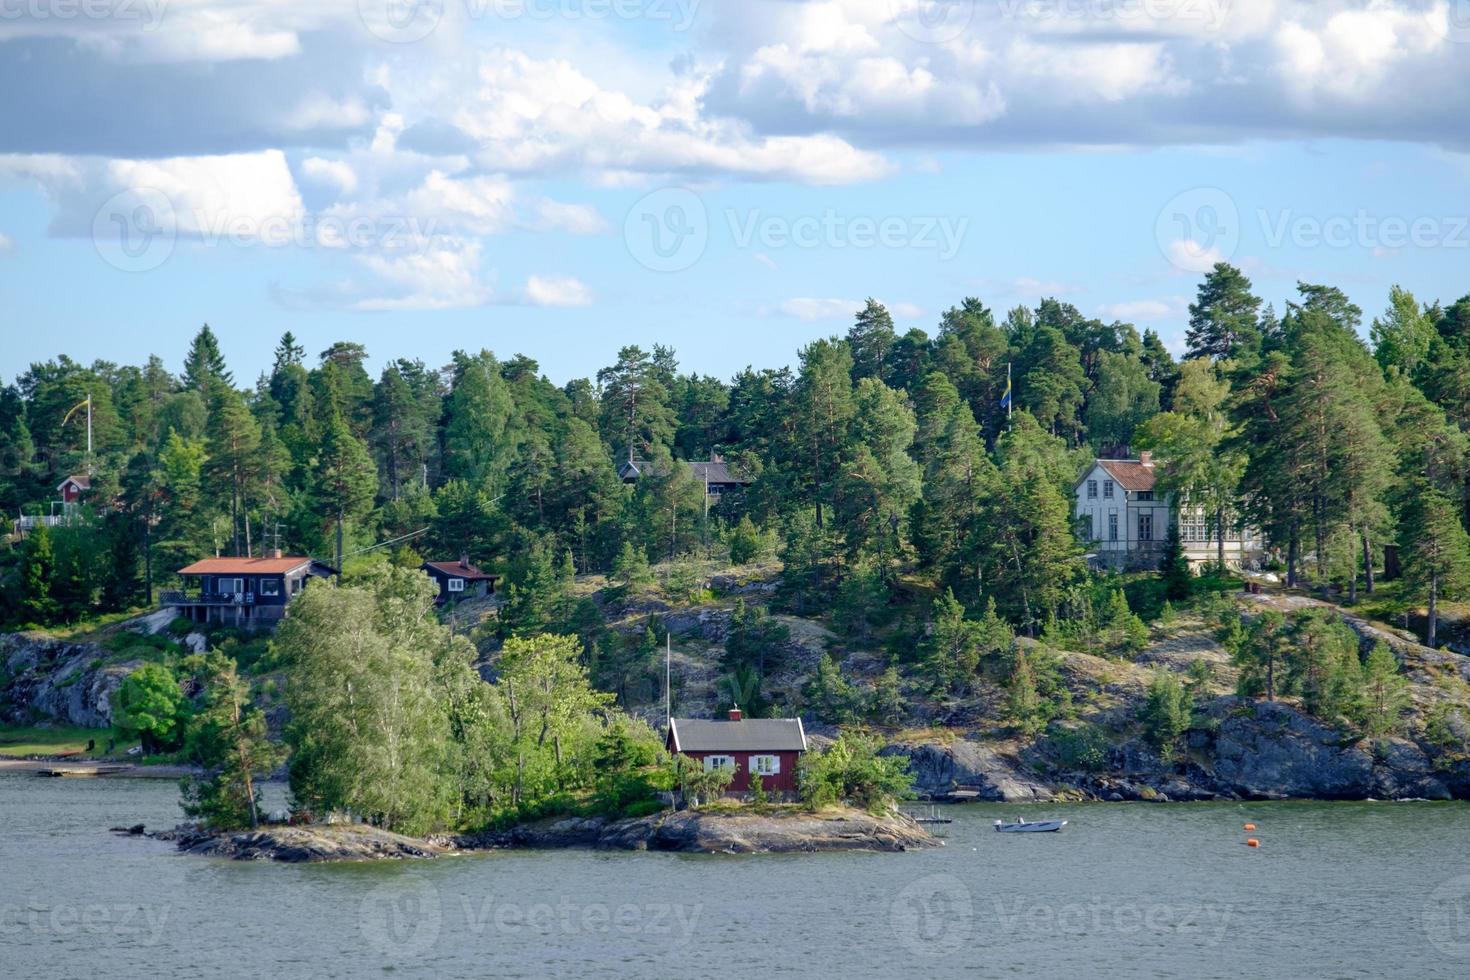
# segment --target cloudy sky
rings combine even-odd
[[[844,330],[865,296],[884,300],[901,326],[933,329],[942,310],[973,294],[998,311],[1054,295],[1093,315],[1155,328],[1176,345],[1200,271],[1222,257],[1242,266],[1278,308],[1299,279],[1340,284],[1372,317],[1398,282],[1425,299],[1455,300],[1470,288],[1470,0],[331,0],[0,0],[0,378],[57,353],[133,361],[156,351],[176,366],[189,336],[206,320],[219,331],[238,378],[253,378],[286,328],[318,351],[339,338],[363,341],[377,360],[406,355],[441,364],[456,347],[528,353],[557,381],[597,370],[625,342],[675,344],[686,367],[727,377],[746,363],[784,364],[805,341]]]

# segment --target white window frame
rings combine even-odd
[[[1108,513],[1108,541],[1118,541],[1118,516],[1116,512]]]
[[[1138,514],[1138,540],[1141,542],[1151,542],[1153,539],[1154,521],[1152,512],[1146,512]]]
[[[703,767],[705,772],[710,772],[719,769],[732,769],[736,766],[736,761],[735,757],[727,755],[709,755],[704,757],[703,762]]]
[[[749,756],[749,769],[750,773],[764,777],[780,775],[780,759],[779,755],[762,754]]]
[[[1087,482],[1087,499],[1097,499],[1098,495],[1098,481],[1095,479],[1089,479]]]
[[[231,576],[229,577],[220,577],[216,579],[216,592],[221,595],[231,595],[242,594],[246,591],[244,587],[244,578],[237,576]],[[227,584],[234,587],[226,588]]]
[[[1110,499],[1114,497],[1114,481],[1110,480],[1103,480],[1103,494],[1104,498]]]
[[[264,597],[276,597],[280,595],[280,584],[278,580],[268,577],[262,577],[258,584],[258,594]]]
[[[451,593],[464,592],[466,585],[465,579],[457,577],[452,577],[447,580],[447,591]]]

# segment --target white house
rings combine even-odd
[[[1156,469],[1150,453],[1143,451],[1138,459],[1097,459],[1088,467],[1074,488],[1076,517],[1098,563],[1117,568],[1157,568],[1174,512],[1172,493],[1156,492]],[[1180,535],[1186,558],[1194,565],[1219,560],[1213,516],[1185,504],[1180,506]],[[1251,529],[1239,530],[1226,525],[1225,564],[1237,567],[1261,557],[1264,546],[1259,534]]]

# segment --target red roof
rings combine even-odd
[[[497,580],[499,576],[487,573],[472,564],[458,561],[452,562],[425,562],[424,567],[438,571],[448,576],[463,578],[469,580]]]
[[[1138,460],[1110,460],[1100,459],[1095,461],[1120,485],[1127,491],[1150,491],[1155,488],[1156,476],[1155,467]]]
[[[84,490],[90,489],[91,479],[88,475],[77,474],[69,476],[56,488],[60,490],[69,483],[75,484],[79,489]]]
[[[215,575],[286,574],[314,561],[308,557],[288,557],[277,558],[243,558],[237,557],[211,558],[198,561],[179,571],[179,575]]]

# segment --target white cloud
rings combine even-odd
[[[478,241],[436,237],[429,247],[400,255],[365,255],[361,260],[382,284],[393,287],[388,295],[376,295],[357,300],[352,307],[365,311],[437,310],[478,306],[490,302],[492,295],[491,277],[481,273],[482,244]]]
[[[1097,317],[1109,320],[1154,322],[1161,320],[1178,318],[1187,314],[1190,298],[1186,296],[1171,296],[1167,297],[1135,300],[1100,305],[1095,308]]]
[[[315,181],[332,186],[340,191],[349,193],[356,190],[358,185],[358,177],[353,168],[345,162],[325,159],[320,157],[310,157],[302,162],[302,173]]]
[[[533,275],[528,278],[524,294],[525,301],[530,305],[549,307],[576,307],[589,305],[592,300],[591,294],[587,287],[577,279],[570,277],[546,277]]]
[[[754,136],[747,125],[735,119],[711,117],[701,113],[706,77],[679,78],[667,88],[661,100],[641,104],[622,92],[605,89],[563,59],[536,59],[520,51],[498,48],[481,55],[477,89],[465,97],[452,117],[453,124],[479,144],[478,161],[487,168],[513,173],[539,173],[555,169],[578,169],[609,173],[718,172],[751,177],[787,179],[816,184],[841,184],[874,179],[892,172],[892,166],[880,156],[830,134]]]
[[[0,233],[0,254],[8,253],[14,250],[14,243],[12,239],[4,233]]]
[[[903,320],[913,320],[921,318],[925,315],[924,309],[912,303],[898,302],[900,303],[885,304],[891,315],[896,318]]]

